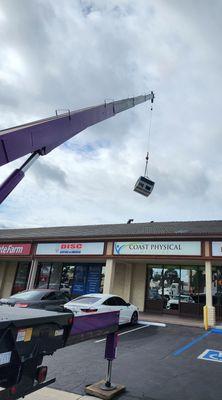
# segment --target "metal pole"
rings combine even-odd
[[[105,384],[101,385],[101,389],[107,391],[113,390],[116,389],[116,385],[112,384],[111,382],[112,366],[112,360],[107,360],[108,362],[108,366],[107,371]]]
[[[105,386],[109,388],[111,387],[111,381],[112,365],[112,361],[110,360],[108,360],[108,366],[106,378]]]
[[[117,337],[118,337],[116,332],[114,332],[107,335],[106,343],[105,356],[108,362],[107,371],[105,382],[105,383],[100,386],[100,388],[106,391],[113,390],[116,388],[116,385],[111,383],[112,367],[112,362],[115,358],[116,357]]]

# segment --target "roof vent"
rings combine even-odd
[[[129,219],[127,222],[127,224],[129,224],[135,220],[133,219]]]

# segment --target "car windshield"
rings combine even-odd
[[[71,301],[73,303],[89,304],[92,304],[98,301],[99,299],[99,297],[95,297],[87,296],[89,297],[84,296],[80,296],[82,297],[79,297]]]
[[[38,300],[42,298],[42,296],[46,294],[48,292],[44,291],[30,290],[32,291],[26,291],[18,293],[14,295],[10,296],[10,299],[15,299],[32,300]]]

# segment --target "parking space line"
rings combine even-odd
[[[141,324],[149,326],[155,326],[162,327],[166,327],[166,324],[164,323],[151,322],[147,321],[143,321],[139,320],[138,323]]]
[[[121,336],[125,334],[129,333],[142,329],[146,328],[150,325],[145,325],[141,326],[137,328],[126,331],[118,334],[118,336]],[[106,340],[106,338],[101,339],[94,342],[97,343],[102,342]]]
[[[212,333],[221,334],[222,334],[222,329],[217,328],[213,328],[211,331]]]
[[[177,356],[181,354],[185,351],[192,347],[194,345],[199,342],[212,333],[211,329],[210,331],[207,332],[193,340],[186,345],[182,347],[173,353],[174,356]]]

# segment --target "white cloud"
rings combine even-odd
[[[221,116],[220,103],[222,78],[221,73],[222,56],[220,50],[221,25],[220,18],[222,5],[219,0],[211,4],[207,0],[192,2],[141,0],[134,2],[127,0],[106,2],[102,0],[63,1],[55,0],[2,0],[0,5],[1,33],[2,40],[0,65],[1,93],[0,127],[4,128],[53,114],[54,110],[61,107],[75,109],[101,103],[105,98],[118,99],[154,90],[156,94],[151,137],[149,175],[156,183],[152,195],[147,199],[132,191],[135,182],[144,170],[149,119],[149,104],[142,105],[86,130],[36,163],[25,178],[0,208],[1,226],[39,226],[125,222],[132,217],[135,221],[221,218],[220,208],[222,195],[221,184]],[[17,161],[0,169],[1,180],[23,161]]]

